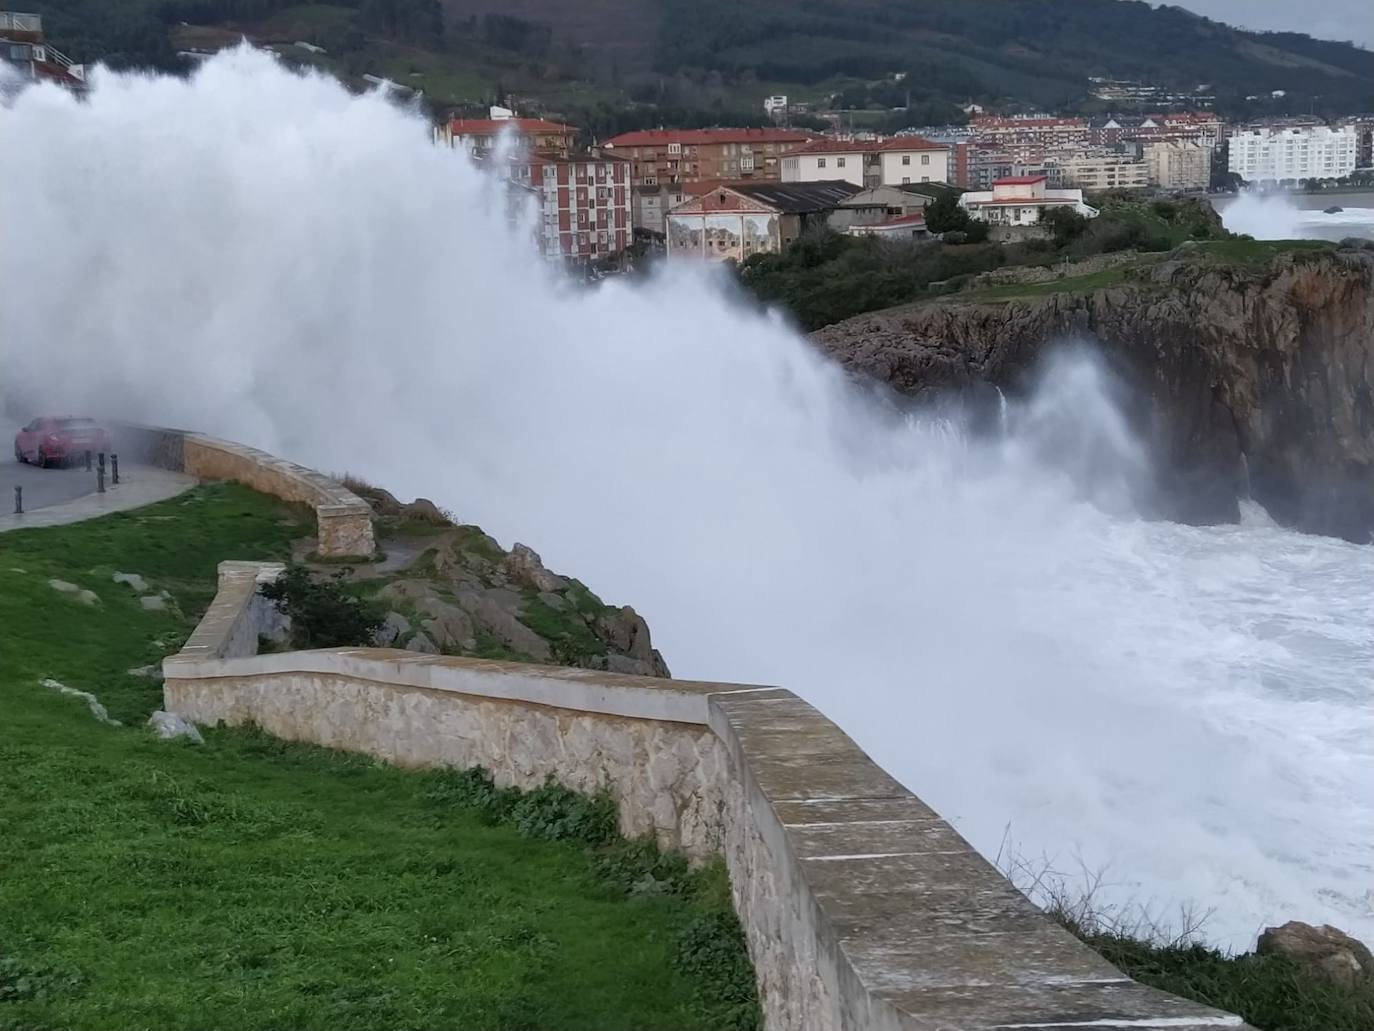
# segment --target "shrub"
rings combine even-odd
[[[275,603],[290,620],[292,644],[299,648],[319,648],[369,645],[383,621],[385,615],[379,606],[346,593],[342,586],[350,570],[342,569],[328,579],[318,580],[303,566],[290,565],[276,582],[260,586],[260,594]]]

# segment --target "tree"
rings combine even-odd
[[[316,648],[370,645],[383,620],[383,613],[377,605],[345,593],[343,587],[348,571],[343,569],[328,580],[315,580],[304,566],[290,565],[274,583],[264,584],[259,590],[262,596],[274,602],[290,620],[292,641],[298,648]]]
[[[1087,227],[1087,219],[1070,208],[1058,207],[1042,211],[1040,222],[1050,229],[1056,246],[1063,248],[1083,234]]]
[[[944,193],[926,206],[924,210],[926,226],[932,233],[942,233],[954,231],[966,231],[971,221],[968,214],[958,203],[958,197],[953,193]]]

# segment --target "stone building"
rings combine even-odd
[[[1210,183],[1213,148],[1196,143],[1174,141],[1147,144],[1144,148],[1144,160],[1152,185],[1172,192],[1205,191]]]

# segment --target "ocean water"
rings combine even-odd
[[[1229,230],[1262,239],[1315,239],[1337,241],[1350,237],[1374,239],[1374,193],[1328,193],[1318,194],[1278,193],[1247,193],[1232,197],[1219,197],[1210,199]],[[1340,207],[1340,211],[1326,213],[1332,207]]]
[[[1374,548],[1278,529],[1253,505],[1241,525],[1205,529],[1143,520],[1129,508],[1130,486],[1152,460],[1126,428],[1090,342],[1066,340],[1031,397],[1008,403],[1003,434],[980,439],[949,414],[908,411],[849,381],[779,317],[743,306],[718,276],[678,266],[642,283],[572,286],[530,256],[525,227],[506,223],[503,191],[460,155],[432,148],[422,119],[374,95],[353,98],[328,79],[296,76],[243,49],[209,60],[190,82],[100,73],[86,103],[37,87],[0,109],[0,173],[6,245],[0,251],[0,405],[10,420],[47,410],[91,411],[201,428],[441,503],[509,544],[522,540],[612,601],[638,607],[678,676],[783,684],[809,698],[990,857],[1015,856],[1077,884],[1099,878],[1098,902],[1169,923],[1182,906],[1212,913],[1202,931],[1212,942],[1244,949],[1263,926],[1291,919],[1333,923],[1374,941]]]

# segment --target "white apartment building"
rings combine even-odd
[[[1356,169],[1357,135],[1353,126],[1334,128],[1323,126],[1266,127],[1234,131],[1229,138],[1228,169],[1245,181],[1294,181],[1341,178],[1350,175]]]
[[[1210,184],[1212,148],[1198,143],[1179,141],[1148,143],[1144,148],[1144,160],[1152,184],[1165,190],[1177,192],[1206,190]]]
[[[1150,185],[1149,173],[1145,162],[1137,158],[1118,154],[1081,154],[1056,161],[1059,183],[1066,187],[1076,187],[1085,191],[1100,191],[1112,189],[1130,189],[1145,188]]]
[[[817,141],[793,151],[782,158],[782,182],[816,182],[842,180],[863,188],[950,181],[951,149],[915,135],[882,140],[829,140]]]

